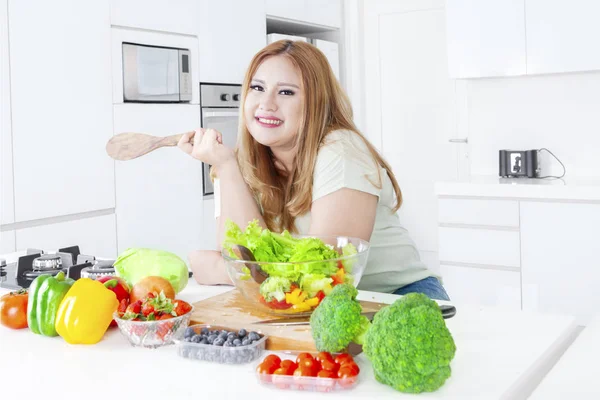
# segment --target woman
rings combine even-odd
[[[279,41],[269,45],[256,54],[248,69],[243,83],[238,145],[236,151],[223,145],[220,132],[212,130],[197,129],[191,142],[191,135],[185,135],[179,143],[180,149],[195,158],[213,166],[219,244],[224,239],[224,220],[230,219],[243,229],[250,220],[257,219],[262,226],[278,232],[286,229],[293,233],[324,235],[341,235],[357,237],[371,242],[369,259],[358,289],[400,294],[421,292],[435,299],[448,300],[448,296],[439,281],[420,260],[417,250],[407,231],[401,227],[396,213],[402,202],[401,191],[390,167],[354,125],[349,100],[334,75],[325,57],[316,47],[304,42]],[[195,251],[189,257],[197,281],[204,284],[230,283],[219,251]]]

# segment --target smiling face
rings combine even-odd
[[[293,147],[301,125],[304,96],[300,72],[286,56],[276,55],[268,58],[259,66],[250,83],[250,89],[246,96],[244,107],[244,116],[247,128],[254,139],[263,145],[276,149],[289,150]]]

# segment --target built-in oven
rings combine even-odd
[[[217,130],[222,134],[223,144],[233,149],[236,145],[238,133],[239,108],[241,97],[241,85],[235,84],[226,84],[200,83],[201,127],[207,129],[211,128]],[[210,175],[210,165],[202,163],[203,183],[203,196],[214,195],[214,187]]]

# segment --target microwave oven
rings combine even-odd
[[[123,65],[123,102],[150,103],[177,103],[190,102],[192,97],[191,57],[189,49],[175,48],[123,42],[122,45]]]

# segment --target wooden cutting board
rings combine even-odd
[[[238,290],[234,290],[194,303],[195,310],[192,315],[190,324],[208,324],[236,330],[243,328],[249,331],[256,331],[269,336],[266,345],[267,350],[287,350],[316,351],[311,332],[310,325],[290,326],[274,326],[266,324],[255,325],[254,323],[259,321],[279,318],[259,310],[244,298]],[[360,301],[364,312],[375,311],[388,304]]]

